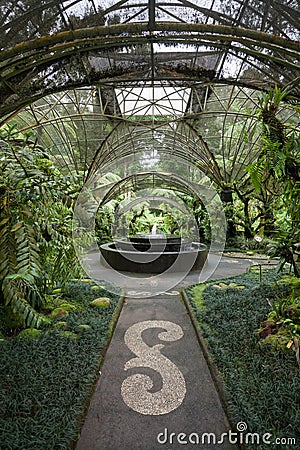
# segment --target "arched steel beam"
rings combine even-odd
[[[103,205],[130,189],[143,189],[161,187],[169,190],[176,191],[189,195],[199,197],[199,185],[171,173],[147,171],[145,172],[135,173],[128,176],[119,181],[112,183],[105,189],[106,193],[102,196],[104,186],[94,190],[93,194],[96,198],[99,194],[102,199],[100,205]],[[201,193],[205,195],[206,194],[208,198],[212,198],[212,190],[204,186],[201,186]]]
[[[182,33],[185,33],[185,39],[205,40],[206,39],[212,41],[217,39],[230,42],[234,41],[243,44],[256,45],[263,48],[269,48],[273,50],[283,50],[290,51],[295,57],[299,59],[300,42],[267,33],[246,28],[223,25],[156,22],[155,29],[156,34],[144,35],[149,31],[148,24],[138,23],[121,24],[108,26],[102,26],[64,31],[56,34],[20,43],[8,49],[3,50],[0,55],[0,62],[8,61],[12,58],[21,57],[23,62],[27,52],[31,57],[31,51],[36,52],[40,57],[52,51],[61,51],[66,50],[71,46],[76,46],[77,48],[91,44],[90,49],[96,44],[96,48],[101,45],[106,48],[111,45],[116,46],[136,44],[138,38],[143,39],[142,42],[149,42],[149,39],[158,42],[172,41],[176,42],[176,38],[180,38]],[[169,37],[161,33],[172,33]],[[91,42],[87,41],[90,39],[97,39]],[[112,38],[117,36],[115,42]],[[39,59],[35,62],[39,65]],[[178,33],[177,37],[173,33]]]
[[[63,87],[56,81],[55,74],[61,73],[60,82],[64,88],[90,85],[113,76],[114,80],[136,76],[143,77],[154,61],[139,62],[131,61],[129,67],[125,69],[121,64],[109,70],[95,70],[91,68],[79,71],[75,66],[78,62],[85,66],[86,62],[82,63],[82,57],[96,51],[100,51],[99,57],[110,58],[109,49],[117,50],[122,47],[152,42],[172,44],[182,43],[198,47],[204,45],[215,48],[226,53],[231,52],[242,61],[249,55],[258,62],[257,70],[270,72],[269,83],[275,83],[274,74],[277,70],[277,81],[284,68],[291,72],[287,75],[287,81],[292,83],[299,73],[300,46],[299,42],[248,29],[225,26],[204,24],[168,23],[157,22],[155,32],[149,34],[147,30],[147,24],[124,24],[105,27],[95,27],[62,32],[55,35],[28,41],[1,52],[0,57],[0,101],[3,105],[1,115],[8,113],[28,103],[30,97],[35,100],[50,92],[55,92]],[[197,70],[190,74],[190,79],[197,78]],[[68,72],[76,69],[78,73],[75,78],[72,73]],[[258,67],[261,63],[266,65],[265,69]],[[212,81],[217,79],[220,74],[214,78],[208,74]],[[206,77],[201,72],[198,76]],[[233,84],[239,81],[232,79]],[[162,72],[158,77],[164,77]],[[51,70],[53,75],[48,77]],[[158,68],[163,70],[163,65]],[[71,60],[75,57],[76,61]],[[66,68],[67,72],[63,73]]]

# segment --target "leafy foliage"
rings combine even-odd
[[[66,318],[54,320],[53,326],[33,334],[33,337],[27,336],[12,337],[0,342],[0,358],[1,362],[0,373],[0,436],[1,448],[39,450],[68,449],[73,448],[78,437],[94,385],[99,375],[99,367],[107,342],[111,332],[114,313],[119,297],[108,292],[104,289],[92,289],[96,286],[92,283],[72,282],[62,292],[62,301],[66,301],[74,307]],[[90,307],[90,302],[100,294],[110,297],[110,305],[102,309]]]
[[[282,91],[276,87],[267,94],[263,95],[260,101],[260,110],[259,114],[263,127],[262,147],[257,161],[250,165],[248,168],[253,186],[257,192],[265,193],[265,197],[269,199],[268,207],[271,219],[275,222],[274,215],[270,208],[284,210],[285,214],[280,223],[276,233],[274,234],[277,240],[277,244],[272,248],[272,254],[282,256],[281,267],[286,262],[291,264],[296,275],[300,277],[300,271],[296,262],[296,256],[293,246],[300,241],[299,227],[300,221],[300,211],[297,199],[300,197],[300,136],[297,130],[287,133],[283,124],[277,117],[279,110],[280,103],[284,100],[287,95],[288,91],[284,90]]]
[[[151,233],[153,226],[156,226],[156,232],[159,233],[180,235],[185,237],[190,235],[192,226],[183,212],[174,207],[172,207],[165,202],[161,202],[154,206],[146,199],[131,208],[123,214],[122,209],[118,209],[123,199],[120,195],[118,199],[110,201],[98,209],[96,219],[96,231],[98,242],[101,244],[112,240],[116,236],[121,236],[134,235],[138,233]],[[181,198],[187,201],[188,197],[182,195]],[[133,193],[131,200],[135,197]],[[193,199],[189,198],[190,202]]]
[[[276,437],[292,437],[299,438],[299,404],[300,399],[299,382],[299,373],[293,350],[287,353],[277,352],[270,346],[261,346],[257,331],[261,322],[270,312],[272,308],[270,302],[276,301],[276,295],[273,285],[280,275],[274,270],[263,271],[261,284],[259,272],[252,270],[246,274],[224,280],[218,280],[219,284],[212,282],[208,283],[200,291],[198,286],[188,288],[187,293],[197,319],[200,329],[208,344],[210,352],[224,382],[232,417],[237,422],[242,420],[247,423],[249,432],[264,433],[268,430]],[[261,445],[261,450],[267,450],[268,445]],[[222,282],[227,285],[227,289],[221,289]],[[256,449],[257,445],[249,445],[249,449]],[[237,287],[244,286],[243,290]]]
[[[115,209],[111,201],[110,203],[102,206],[98,209],[95,222],[95,230],[97,238],[97,241],[101,244],[112,241],[113,240],[112,231],[112,225],[114,222],[114,211]]]
[[[275,299],[269,302],[273,309],[268,315],[267,319],[262,322],[259,331],[259,335],[263,342],[273,346],[276,350],[288,351],[295,350],[296,358],[300,369],[299,343],[300,339],[300,279],[290,276],[284,276],[274,287],[276,295]]]
[[[37,311],[43,304],[48,287],[58,282],[63,282],[76,273],[76,261],[71,238],[71,226],[72,210],[64,202],[71,185],[70,181],[63,178],[60,173],[53,165],[43,150],[37,146],[31,133],[22,135],[18,134],[14,127],[1,129],[0,156],[0,298],[4,304],[10,306],[15,314],[21,317],[25,325],[39,327],[42,321],[42,317]],[[75,270],[69,270],[73,266]]]
[[[129,216],[129,231],[130,235],[134,235],[139,232],[144,233],[151,233],[153,227],[157,225],[157,233],[161,232],[167,234],[179,234],[180,232],[179,225],[176,220],[174,216],[176,215],[174,211],[171,213],[164,209],[163,204],[161,209],[150,208],[144,205],[143,207]]]

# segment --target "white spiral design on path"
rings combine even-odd
[[[131,326],[125,333],[124,340],[127,347],[138,356],[126,362],[124,369],[126,370],[138,367],[145,367],[153,369],[161,375],[162,381],[162,389],[156,392],[149,392],[153,385],[151,378],[147,375],[141,374],[135,374],[130,376],[123,381],[121,388],[122,397],[125,403],[132,409],[140,414],[149,415],[160,415],[169,413],[179,407],[182,403],[186,394],[186,387],[185,380],[183,375],[176,365],[159,352],[165,345],[159,344],[149,347],[142,339],[142,331],[153,328],[162,328],[167,331],[158,333],[158,338],[163,341],[169,342],[176,341],[182,338],[184,334],[182,328],[178,325],[169,321],[164,321],[150,320],[137,323]]]

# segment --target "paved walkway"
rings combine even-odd
[[[185,306],[176,289],[167,293],[151,297],[131,298],[128,293],[104,361],[101,374],[77,446],[76,450],[124,450],[189,449],[200,448],[204,450],[222,449],[227,450],[237,448],[228,443],[228,437],[221,434],[228,432],[231,428],[219,397],[217,387],[209,369]],[[255,261],[223,257],[214,274],[210,278],[228,277],[246,271]],[[143,277],[139,286],[129,286],[135,293],[143,288],[151,289],[151,280]],[[175,289],[198,281],[199,275],[190,273]]]
[[[139,299],[126,299],[112,340],[105,358],[101,376],[92,400],[77,448],[77,450],[140,450],[193,448],[212,449],[234,449],[226,442],[222,445],[213,445],[215,437],[204,434],[214,432],[217,440],[230,429],[228,421],[220,401],[216,388],[185,307],[178,295]],[[199,439],[199,446],[195,445]],[[203,439],[204,445],[200,445]],[[211,444],[207,445],[209,439]]]
[[[196,271],[182,274],[167,272],[159,276],[151,274],[131,274],[127,272],[120,273],[119,277],[117,271],[110,271],[102,267],[99,263],[99,252],[92,252],[86,257],[87,272],[92,279],[109,281],[121,287],[127,297],[151,297],[159,293],[175,290],[211,279],[216,279],[228,277],[243,273],[249,269],[251,265],[262,264],[268,264],[272,265],[278,262],[267,259],[255,259],[250,256],[245,258],[220,256],[211,253],[201,273]]]

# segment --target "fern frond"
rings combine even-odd
[[[5,304],[11,306],[13,313],[18,314],[23,320],[25,326],[39,328],[44,321],[44,319],[41,315],[37,313],[33,307],[29,304],[20,291],[17,280],[15,279],[6,277],[2,282],[2,291],[4,295],[5,299]]]
[[[257,162],[253,163],[247,167],[247,171],[249,172],[252,184],[255,190],[258,192],[260,191],[263,183],[264,167],[264,161],[260,158]]]
[[[0,283],[8,274],[15,272],[15,268],[17,264],[16,249],[16,242],[10,230],[9,220],[2,220],[0,227]]]
[[[42,272],[39,259],[39,252],[34,234],[32,227],[26,224],[22,223],[18,228],[15,228],[15,232],[17,247],[17,264],[15,268],[15,272],[22,273],[27,273],[31,275],[35,280],[39,280],[42,276]]]

